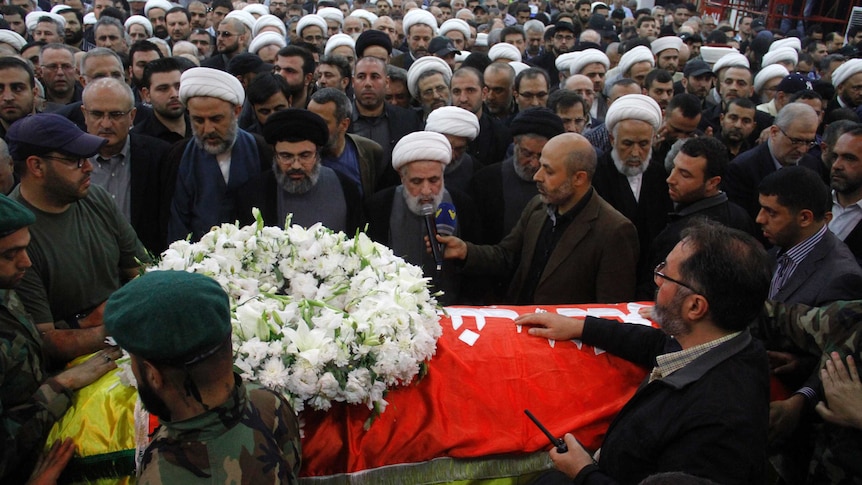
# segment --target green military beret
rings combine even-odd
[[[32,225],[35,221],[35,215],[28,209],[16,201],[4,195],[0,194],[0,237],[4,237],[24,227]]]
[[[104,323],[107,333],[113,337],[118,344],[132,354],[150,361],[180,366],[194,363],[211,355],[222,346],[231,333],[230,304],[226,293],[215,280],[204,275],[182,271],[151,271],[133,280],[117,291],[108,300],[104,314]]]

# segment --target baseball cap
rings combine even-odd
[[[429,44],[428,51],[432,54],[438,57],[444,57],[453,53],[459,53],[460,51],[455,48],[452,42],[449,38],[442,36],[434,37]]]
[[[776,87],[776,91],[779,91],[790,94],[794,94],[800,91],[807,90],[812,90],[813,88],[812,84],[809,79],[802,75],[797,73],[794,73],[784,77]]]
[[[695,77],[703,75],[708,73],[713,75],[713,71],[705,61],[699,59],[695,59],[686,63],[683,71],[684,77]]]
[[[20,160],[18,149],[23,145],[34,146],[49,151],[56,150],[80,157],[90,157],[96,154],[102,145],[107,144],[107,139],[86,133],[66,117],[51,113],[38,113],[20,119],[11,125],[7,133],[6,139],[11,154],[14,160]]]

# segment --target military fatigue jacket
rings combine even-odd
[[[14,290],[0,290],[0,483],[23,483],[29,475],[40,452],[51,426],[67,411],[71,403],[71,393],[51,379],[43,383],[44,375],[44,361],[42,353],[42,342],[38,332]]]
[[[281,395],[256,385],[244,385],[240,377],[235,375],[236,386],[230,399],[222,405],[194,418],[178,422],[161,422],[143,456],[138,484],[180,484],[189,483],[204,484],[296,484],[301,462],[301,450],[298,421],[292,407]]]

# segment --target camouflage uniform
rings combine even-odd
[[[156,431],[152,441],[144,453],[139,485],[156,484],[206,483],[219,484],[296,484],[301,462],[301,447],[298,422],[292,408],[282,396],[256,385],[244,385],[239,376],[235,376],[237,384],[230,399],[222,405],[194,418],[179,422],[162,422],[162,426]]]
[[[843,357],[851,353],[858,363],[862,346],[862,301],[838,301],[823,307],[810,307],[802,304],[790,305],[767,301],[764,313],[759,323],[757,331],[764,338],[782,342],[782,347],[788,346],[820,359],[818,369],[823,367],[830,352],[837,352]],[[862,484],[862,431],[823,422],[816,433],[814,452],[809,468],[807,483]]]
[[[71,404],[71,393],[57,384],[51,379],[44,383],[42,344],[39,334],[15,292],[11,290],[0,290],[0,483],[23,483],[30,474],[47,435],[55,421],[62,417]]]

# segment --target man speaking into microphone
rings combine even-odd
[[[469,240],[475,240],[481,232],[473,203],[467,195],[456,190],[448,191],[444,184],[444,170],[452,162],[452,147],[444,135],[427,131],[420,131],[404,136],[393,149],[392,164],[400,176],[401,184],[378,192],[368,199],[365,212],[368,216],[368,236],[375,241],[384,244],[393,249],[394,253],[411,263],[421,266],[426,277],[430,277],[435,291],[442,290],[445,294],[437,299],[443,306],[464,302],[461,298],[461,277],[452,262],[444,262],[440,253],[438,262],[433,252],[426,252],[425,236],[434,236],[428,232],[448,233]]]
[[[549,304],[610,303],[632,301],[635,295],[635,275],[639,248],[636,230],[632,223],[599,196],[591,185],[597,161],[594,149],[583,136],[567,132],[549,140],[541,152],[540,167],[534,176],[539,194],[528,203],[515,227],[501,242],[495,245],[475,245],[454,236],[438,236],[437,240],[445,245],[444,259],[463,260],[462,272],[466,274],[494,275],[503,278],[513,273],[505,304]]]

